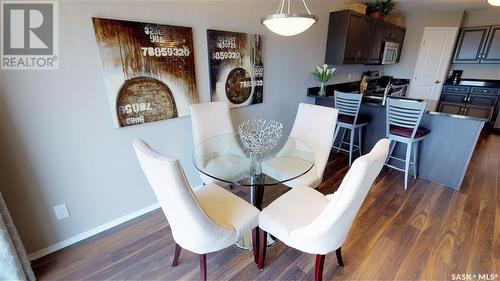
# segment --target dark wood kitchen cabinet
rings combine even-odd
[[[371,64],[375,64],[380,63],[381,59],[381,54],[382,54],[385,35],[385,23],[380,21],[375,21],[374,28],[372,44],[370,51],[369,63]]]
[[[401,51],[405,33],[405,28],[390,24],[366,15],[360,14],[349,10],[330,12],[329,26],[325,62],[329,64],[377,64],[381,63],[382,54],[384,41],[389,41],[399,43]]]
[[[457,43],[453,63],[469,64],[488,63],[500,63],[500,25],[490,26],[470,27],[462,28]]]

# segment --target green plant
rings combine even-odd
[[[395,5],[393,1],[394,0],[378,0],[375,2],[368,2],[365,4],[369,7],[367,9],[369,13],[379,12],[380,14],[384,16],[388,16],[392,10],[393,10]]]

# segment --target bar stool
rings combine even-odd
[[[337,152],[342,151],[349,153],[349,165],[351,167],[353,151],[357,150],[360,157],[362,154],[362,128],[368,124],[368,119],[358,115],[362,99],[362,95],[358,93],[346,93],[335,91],[334,94],[334,105],[339,111],[337,127],[334,136],[333,148],[337,149]],[[354,144],[355,129],[358,129],[358,145]],[[342,136],[338,145],[335,142],[339,133],[340,129],[342,129]],[[350,138],[348,143],[344,141],[347,130],[350,130]],[[349,150],[343,148],[341,147],[345,144],[349,145]]]
[[[419,126],[424,112],[426,108],[426,102],[393,98],[389,98],[387,103],[386,110],[387,117],[386,120],[386,137],[391,141],[389,154],[385,165],[394,169],[405,172],[405,176],[404,189],[407,189],[408,181],[409,165],[413,164],[414,177],[417,178],[418,156],[418,150],[419,142],[423,140],[430,132],[430,130]],[[406,154],[405,159],[392,156],[397,143],[402,143],[406,144]],[[403,169],[390,164],[390,158],[405,163],[405,168]],[[410,161],[411,153],[413,148],[413,161]]]

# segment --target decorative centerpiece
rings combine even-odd
[[[320,89],[318,93],[318,96],[325,96],[326,92],[325,91],[325,86],[328,81],[329,80],[333,77],[334,73],[337,69],[335,68],[328,69],[328,65],[327,64],[323,64],[320,68],[320,66],[316,66],[316,68],[313,73],[312,73],[315,77],[320,83]]]
[[[268,121],[258,118],[245,121],[238,126],[239,137],[251,160],[252,175],[261,175],[261,160],[264,154],[272,150],[277,145],[283,134],[283,124],[273,120]]]

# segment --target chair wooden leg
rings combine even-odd
[[[206,259],[206,254],[201,254],[199,255],[200,271],[200,281],[206,281],[207,277]]]
[[[336,254],[339,266],[343,267],[344,265],[341,253],[341,249],[340,247],[336,250]]]
[[[322,281],[323,269],[325,257],[325,255],[316,255],[315,272],[315,281]]]
[[[257,227],[252,230],[252,243],[253,249],[254,261],[258,266],[259,254],[259,238],[259,228]]]
[[[259,254],[258,265],[258,269],[262,270],[264,266],[265,260],[267,241],[267,234],[264,230],[260,229],[259,232]]]
[[[178,265],[178,261],[181,251],[182,248],[176,243],[175,244],[175,250],[174,257],[172,263],[172,267],[174,267]]]

